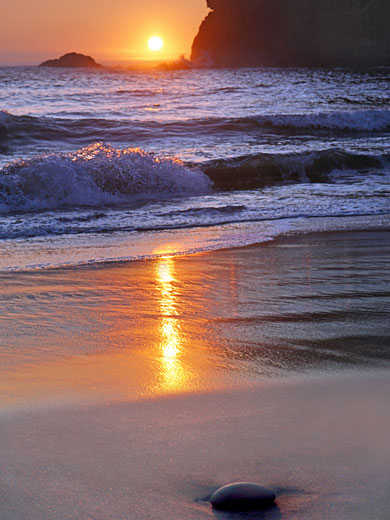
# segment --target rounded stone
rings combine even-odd
[[[270,490],[262,486],[252,483],[240,482],[223,486],[214,492],[210,500],[211,503],[214,508],[226,511],[247,511],[260,510],[268,507],[272,505],[276,498],[275,494]]]

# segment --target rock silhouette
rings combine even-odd
[[[48,60],[40,64],[40,66],[49,67],[58,67],[81,68],[99,68],[102,66],[97,63],[92,57],[74,52],[72,52],[64,55],[57,59]]]
[[[212,10],[202,23],[193,43],[191,59],[194,63],[223,67],[264,66],[289,67],[299,66],[316,67],[357,67],[390,66],[390,0],[207,0],[208,7]]]

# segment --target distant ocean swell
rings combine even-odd
[[[343,112],[327,112],[307,114],[290,114],[254,115],[235,118],[224,118],[212,117],[205,119],[190,119],[182,121],[133,121],[125,118],[119,119],[105,119],[85,118],[75,119],[25,116],[17,116],[4,111],[0,111],[0,140],[33,141],[62,141],[77,142],[77,140],[102,140],[111,141],[125,138],[129,141],[134,139],[154,136],[157,131],[164,132],[164,135],[184,135],[190,133],[205,134],[227,132],[249,132],[265,128],[271,129],[275,132],[298,131],[320,131],[333,130],[349,132],[367,132],[390,131],[390,109],[381,109]]]
[[[338,149],[304,153],[282,154],[260,154],[210,161],[199,165],[187,164],[175,159],[162,159],[138,149],[119,150],[101,143],[96,143],[72,153],[51,154],[9,164],[0,171],[0,213],[56,209],[67,207],[95,207],[120,204],[139,199],[151,200],[169,197],[203,195],[215,190],[229,191],[251,189],[287,183],[336,183],[344,173],[353,172],[355,176],[375,173],[387,175],[390,168],[390,155],[377,156],[347,153]]]

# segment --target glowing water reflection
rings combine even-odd
[[[162,365],[161,369],[162,383],[165,390],[178,390],[183,387],[187,380],[188,376],[180,360],[183,349],[183,337],[179,319],[178,302],[175,288],[176,280],[174,276],[175,261],[175,257],[162,257],[156,263],[156,277],[160,294],[159,302],[161,315],[160,331],[160,341],[159,346]]]

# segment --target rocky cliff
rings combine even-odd
[[[206,0],[211,11],[201,25],[193,43],[191,61],[222,67],[253,66],[266,66],[289,67],[299,66],[318,67],[349,67],[390,66],[390,0]]]

